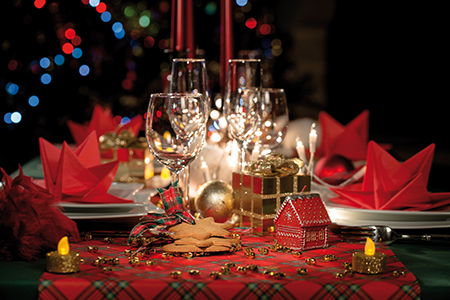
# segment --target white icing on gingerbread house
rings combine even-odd
[[[314,194],[296,195],[286,197],[274,220],[276,227],[276,236],[277,244],[284,246],[296,251],[318,248],[324,248],[328,246],[328,226],[331,222],[327,211],[319,194]]]

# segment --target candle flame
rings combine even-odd
[[[161,175],[160,175],[162,179],[166,179],[170,178],[171,175],[170,170],[165,167],[163,167],[163,169],[161,171]]]
[[[368,255],[374,255],[375,253],[375,245],[372,239],[368,238],[367,238],[365,246],[365,254]]]
[[[67,255],[69,253],[70,249],[68,240],[67,236],[65,236],[59,241],[57,249],[58,253],[62,255]]]

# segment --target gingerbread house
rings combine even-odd
[[[276,236],[277,244],[288,247],[292,250],[304,250],[318,248],[324,248],[328,246],[328,226],[331,222],[328,214],[319,194],[313,193],[311,194],[305,194],[288,196],[283,203],[278,212],[274,220],[276,227]]]

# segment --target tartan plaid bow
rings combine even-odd
[[[170,188],[166,190],[157,188],[159,195],[160,193],[161,200],[164,206],[165,214],[153,213],[149,213],[141,219],[146,219],[139,223],[132,229],[128,238],[128,243],[130,243],[132,239],[138,237],[148,230],[159,225],[164,225],[168,226],[176,224],[182,221],[193,224],[195,223],[195,219],[186,209],[183,203],[183,200],[179,186],[177,181]]]

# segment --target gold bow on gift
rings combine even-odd
[[[273,153],[266,155],[265,160],[259,161],[253,161],[248,163],[245,167],[245,171],[256,175],[269,176],[274,176],[276,175],[281,176],[294,175],[298,173],[300,169],[304,166],[304,162],[298,158],[290,159],[285,159],[283,154]]]
[[[100,149],[117,148],[141,148],[146,149],[147,145],[145,138],[136,138],[132,132],[128,130],[123,130],[119,133],[115,132],[110,132],[106,133],[99,138]]]

